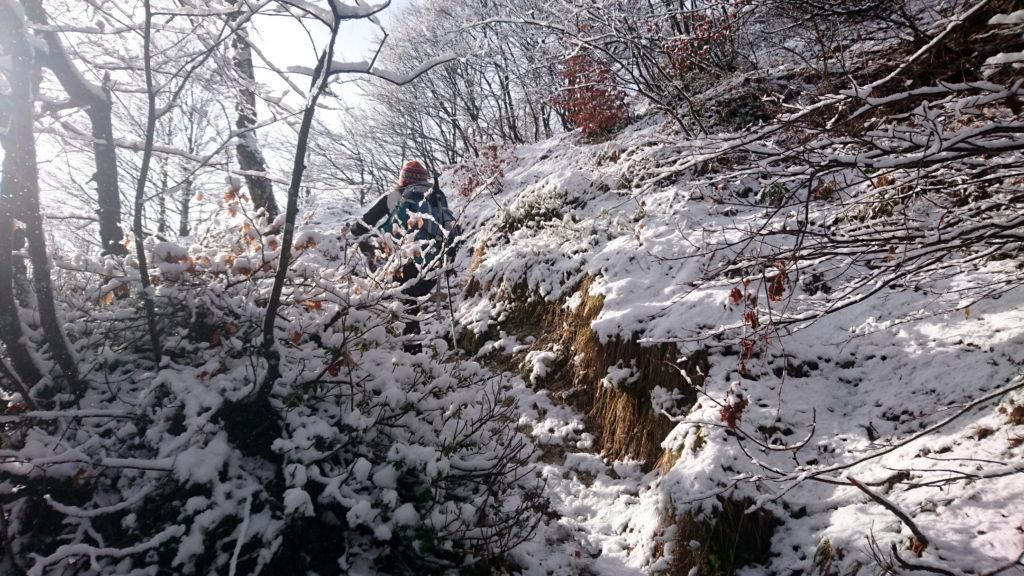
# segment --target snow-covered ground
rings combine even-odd
[[[678,342],[680,357],[702,349],[709,353],[710,371],[694,405],[666,412],[677,424],[661,446],[677,456],[671,468],[645,472],[639,462],[607,462],[597,454],[580,415],[552,401],[543,390],[547,364],[556,353],[505,340],[486,344],[482,352],[517,357],[532,385],[522,384],[519,395],[522,422],[542,445],[557,444],[542,464],[553,511],[533,542],[520,546],[515,556],[529,574],[648,574],[668,568],[661,549],[673,550],[669,516],[691,512],[711,519],[722,498],[769,511],[780,523],[771,538],[771,554],[764,565],[748,567],[744,573],[875,573],[872,547],[887,557],[893,543],[905,561],[973,574],[987,573],[1012,564],[1024,551],[1024,396],[1019,389],[1005,396],[994,393],[1019,384],[1024,354],[1024,290],[1017,289],[963,308],[957,290],[1017,265],[1012,261],[994,262],[947,279],[942,293],[886,288],[872,298],[765,341],[760,353],[747,359],[721,335],[726,327],[742,330],[743,306],[729,295],[740,279],[697,283],[707,264],[700,249],[713,239],[736,235],[764,215],[764,209],[725,200],[728,195],[680,177],[637,194],[629,182],[644,171],[654,171],[670,152],[661,126],[651,120],[603,144],[586,144],[573,134],[512,151],[501,191],[487,191],[455,208],[481,251],[471,275],[485,290],[457,302],[456,318],[463,329],[483,335],[501,326],[514,302],[513,289],[525,285],[534,297],[571,304],[582,278],[594,278],[588,293],[604,296],[604,307],[591,326],[601,338],[632,338],[647,342]],[[848,481],[854,478],[910,516],[929,541],[920,559],[909,548],[911,528]],[[812,307],[822,295],[794,282],[785,286],[792,311]],[[724,425],[723,404],[746,399],[736,431]],[[469,266],[468,248],[460,266]]]

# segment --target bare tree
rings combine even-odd
[[[391,185],[403,162],[412,156],[422,160],[434,175],[463,160],[477,158],[486,148],[498,144],[515,144],[551,136],[556,112],[549,103],[559,81],[556,65],[563,51],[554,48],[556,38],[551,32],[539,27],[518,27],[515,32],[477,24],[501,10],[501,5],[428,1],[403,8],[403,17],[385,38],[379,60],[386,65],[397,66],[409,61],[427,61],[450,50],[459,53],[461,58],[413,83],[399,88],[384,82],[368,82],[362,87],[365,103],[348,113],[350,127],[344,135],[323,134],[320,138],[335,152],[336,160],[352,176],[348,184],[380,195]]]
[[[13,368],[13,373],[9,379],[27,401],[32,401],[27,389],[43,377],[28,346],[24,328],[20,319],[18,302],[15,293],[15,281],[13,247],[12,239],[15,226],[14,214],[18,199],[14,194],[14,185],[11,174],[18,170],[14,163],[16,156],[6,151],[4,160],[3,180],[0,184],[0,335]],[[4,47],[6,53],[11,41],[7,41]],[[6,22],[6,14],[1,22]],[[4,144],[6,150],[6,138]]]
[[[342,22],[361,19],[375,19],[375,15],[390,6],[390,0],[378,5],[360,4],[359,8],[343,7],[332,1],[330,13],[317,11],[316,18],[330,29],[330,39],[321,53],[316,68],[294,67],[291,71],[310,75],[312,79],[298,134],[282,237],[280,256],[264,319],[262,334],[262,350],[268,365],[267,372],[255,394],[256,406],[267,404],[274,385],[280,377],[280,355],[277,349],[277,338],[275,329],[283,291],[288,275],[298,207],[298,201],[305,169],[310,134],[318,102],[333,77],[339,74],[358,74],[372,76],[398,86],[409,84],[432,69],[455,59],[452,54],[444,54],[423,62],[409,73],[400,73],[376,66],[376,59],[366,62],[342,62],[334,60],[334,47]]]
[[[189,89],[183,93],[176,108],[175,120],[177,128],[174,132],[173,137],[183,151],[193,156],[198,156],[210,142],[210,134],[217,128],[213,124],[211,109],[215,98],[201,90]],[[183,238],[189,236],[193,233],[192,216],[192,202],[200,175],[189,160],[179,158],[174,164],[179,175],[175,187],[172,187],[173,193],[177,195],[178,235]]]
[[[4,48],[10,59],[8,74],[11,110],[8,129],[1,137],[5,151],[3,197],[9,201],[16,199],[18,208],[16,213],[25,224],[37,308],[50,354],[72,390],[79,394],[83,389],[75,357],[63,333],[56,308],[42,219],[40,212],[38,174],[33,128],[36,81],[35,55],[28,38],[24,17],[15,11],[15,6],[8,2],[0,6],[0,17],[6,31]],[[5,254],[0,261],[0,278],[3,284],[0,304],[12,312],[16,310],[6,296],[10,256],[9,245],[0,247]],[[0,207],[0,226],[4,226],[3,236],[9,238],[13,228],[7,220],[8,211]],[[22,377],[31,382],[35,372],[27,367],[28,358],[24,361],[16,359],[23,372]],[[15,313],[8,321],[17,332],[19,321]],[[23,349],[16,346],[13,350],[8,346],[8,353],[17,355],[26,353]]]
[[[240,12],[236,12],[233,16],[236,31],[232,40],[234,69],[238,76],[237,112],[236,127],[239,133],[236,145],[238,164],[244,172],[244,178],[253,204],[256,208],[265,210],[269,219],[273,220],[278,214],[279,210],[274,196],[272,183],[266,175],[267,165],[259,145],[255,129],[257,125],[256,96],[256,82],[253,61],[252,47],[245,24],[239,20]],[[241,1],[236,4],[241,7]]]
[[[127,251],[123,243],[123,234],[120,224],[121,202],[118,181],[118,169],[113,130],[111,93],[106,85],[98,86],[87,81],[65,50],[57,32],[44,29],[40,34],[48,47],[40,61],[53,72],[73,103],[82,108],[89,118],[91,125],[92,144],[95,162],[95,172],[93,176],[97,189],[97,212],[102,253],[123,254]],[[26,0],[24,4],[27,14],[33,23],[46,27],[50,23],[41,0]]]
[[[3,178],[0,182],[0,335],[13,368],[6,379],[15,391],[20,392],[27,402],[32,400],[27,390],[42,378],[42,372],[28,346],[24,328],[19,317],[18,302],[15,290],[15,259],[14,255],[15,213],[19,199],[15,194],[14,183],[11,179],[17,168],[14,164],[14,156],[8,152],[4,156]],[[22,52],[25,48],[19,45],[14,32],[5,36],[1,47],[4,54]],[[12,120],[14,97],[11,93],[12,98],[6,98],[0,110],[0,125],[7,126]],[[5,29],[16,30],[15,15],[7,12],[0,12],[0,22]],[[12,83],[8,77],[14,70],[1,70],[8,86]],[[8,140],[2,140],[5,150]]]
[[[142,290],[140,296],[144,306],[150,342],[155,363],[159,366],[162,356],[162,352],[150,277],[145,244],[145,231],[143,225],[143,211],[150,164],[152,158],[157,116],[156,104],[157,94],[153,79],[151,54],[152,36],[152,12],[150,0],[144,0],[143,61],[145,79],[147,108],[145,138],[142,160],[135,191],[133,228],[135,251]]]

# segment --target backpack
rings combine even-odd
[[[398,237],[414,233],[416,241],[429,242],[426,252],[415,259],[418,264],[434,260],[444,250],[450,249],[454,244],[454,240],[459,234],[459,228],[449,207],[445,196],[436,183],[432,188],[426,184],[410,184],[399,190],[395,205],[381,226],[381,231]]]

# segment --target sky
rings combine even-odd
[[[320,49],[329,37],[326,25],[307,30],[294,20],[284,17],[259,16],[254,19],[255,34],[253,39],[259,49],[270,58],[278,69],[283,70],[290,66],[314,66]],[[343,23],[337,39],[335,61],[357,61],[370,58],[377,47],[381,29],[367,20],[358,20]],[[288,87],[272,70],[268,70],[257,57],[255,61],[258,81],[280,91]],[[391,5],[377,16],[386,29],[412,0],[392,0]],[[360,93],[357,81],[349,81],[336,88],[336,92],[345,97],[352,104],[357,103]],[[308,78],[292,75],[293,81],[304,89],[308,83]]]
[[[320,49],[329,37],[327,26],[310,24],[308,31],[296,21],[288,17],[260,15],[254,18],[250,32],[251,38],[259,51],[273,62],[275,69],[285,70],[290,66],[314,67]],[[335,59],[341,61],[363,60],[372,56],[381,33],[379,28],[367,20],[356,20],[344,23],[339,33]],[[254,54],[254,64],[258,81],[272,92],[290,91],[287,83],[275,72],[265,65],[260,56]],[[347,81],[341,79],[332,86],[332,92],[342,97],[347,105],[354,106],[358,105],[361,93],[359,86],[366,78],[360,77]],[[417,0],[392,0],[391,5],[377,17],[386,29],[396,19],[402,10]],[[291,73],[291,81],[304,90],[308,87],[310,78]],[[333,119],[325,110],[318,115],[319,120],[330,126]],[[259,111],[261,118],[268,118],[268,113],[265,108]],[[273,154],[268,154],[271,164],[277,164]],[[302,104],[297,98],[290,101],[297,106]],[[0,163],[5,156],[0,148]],[[324,0],[315,0],[322,5]],[[271,132],[278,127],[270,127]],[[292,134],[286,130],[282,134]],[[280,169],[287,166],[275,166]]]
[[[329,32],[326,26],[307,21],[304,25],[288,17],[263,15],[254,18],[251,39],[259,51],[272,61],[276,70],[286,70],[291,66],[314,67],[322,48],[329,39]],[[335,61],[358,61],[370,59],[378,47],[381,29],[368,20],[354,20],[342,24],[335,49]],[[332,85],[332,93],[340,97],[346,106],[356,107],[360,104],[362,93],[360,86],[371,80],[367,77],[357,75],[347,79],[343,77],[336,78]],[[254,54],[254,64],[257,81],[275,95],[284,92],[294,93],[280,75],[265,64],[259,56]],[[405,8],[418,0],[392,0],[390,6],[376,16],[386,30]],[[264,152],[271,169],[280,173],[288,173],[292,159],[289,153],[275,155],[274,150],[265,148]],[[345,114],[323,108],[317,114],[318,122],[329,129],[345,121]],[[289,141],[294,137],[294,131],[281,125],[271,125],[263,131],[265,135]],[[290,80],[303,90],[308,89],[310,77],[290,73]],[[269,116],[269,110],[258,104],[258,113],[263,120]],[[303,103],[297,96],[286,100],[296,109]],[[280,197],[281,186],[276,189]]]

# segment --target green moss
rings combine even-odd
[[[852,566],[844,572],[841,572],[838,563],[842,561],[846,555],[843,549],[834,547],[830,540],[826,538],[819,543],[813,558],[813,569],[812,574],[823,576],[856,576],[860,571],[863,565],[859,562],[853,562]]]
[[[788,193],[786,186],[780,182],[775,182],[761,191],[761,200],[771,206],[776,207],[782,205]]]
[[[830,540],[826,538],[822,540],[817,548],[813,559],[813,563],[817,571],[821,574],[829,574],[833,559],[833,552]]]

